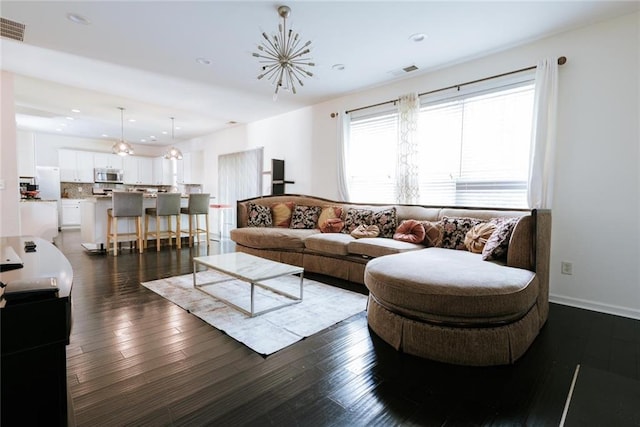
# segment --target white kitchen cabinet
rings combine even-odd
[[[93,171],[94,157],[92,152],[64,149],[59,149],[58,152],[59,159],[60,177],[61,182],[93,183],[94,181]]]
[[[18,175],[21,177],[35,177],[35,134],[31,132],[17,131],[17,149],[18,171]]]
[[[177,161],[177,182],[180,184],[201,184],[203,180],[202,178],[203,174],[203,166],[204,164],[202,151],[183,153],[183,159]]]
[[[94,168],[120,169],[124,168],[123,167],[123,157],[115,154],[109,153],[94,153]]]
[[[35,201],[24,201],[20,202],[20,229],[17,234],[25,236],[31,236],[40,237],[51,242],[58,234],[58,201]]]
[[[153,185],[153,158],[149,157],[131,156],[127,156],[123,158],[124,184],[141,185]]]
[[[65,227],[70,228],[75,227],[79,227],[81,223],[80,208],[80,204],[83,199],[61,199],[61,227]]]
[[[172,176],[173,173],[172,162],[176,160],[172,160],[166,159],[163,157],[158,157],[153,159],[153,184],[158,185],[173,185],[173,181]]]

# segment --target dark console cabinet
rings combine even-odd
[[[1,355],[0,365],[1,385],[1,423],[2,427],[19,426],[68,426],[68,415],[66,367],[66,346],[69,341],[71,322],[70,284],[71,278],[71,269],[65,257],[52,245],[53,250],[49,251],[45,241],[40,241],[35,253],[19,254],[25,262],[23,269],[1,273],[2,282],[6,284],[3,306],[0,311]],[[42,274],[54,279],[55,286],[41,291],[30,289],[27,293],[21,292],[21,286],[33,285],[32,279],[38,281]],[[36,267],[29,262],[48,255],[53,257],[47,261],[57,263],[57,271],[47,269],[46,264]],[[11,298],[13,291],[22,295]]]

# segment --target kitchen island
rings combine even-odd
[[[103,251],[106,249],[107,215],[107,210],[112,207],[112,199],[110,195],[94,195],[96,196],[86,198],[80,203],[81,227],[81,236],[82,246],[89,251]],[[123,218],[118,221],[118,234],[135,233],[135,219]],[[144,209],[156,207],[156,193],[144,194],[143,205]],[[188,195],[183,195],[181,205],[185,208],[188,204]],[[155,218],[151,217],[149,224],[149,229],[155,229]],[[143,229],[144,227],[144,217],[143,219]],[[183,230],[186,227],[182,225]]]

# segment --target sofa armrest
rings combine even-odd
[[[535,264],[534,219],[532,215],[527,215],[520,218],[514,227],[509,243],[509,248],[507,254],[507,266],[526,269],[531,271],[535,271]]]

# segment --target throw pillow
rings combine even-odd
[[[320,225],[320,229],[322,233],[337,233],[341,232],[344,226],[344,222],[339,218],[329,218]]]
[[[393,239],[410,243],[420,243],[424,240],[425,236],[425,230],[423,225],[419,221],[410,219],[403,221],[398,227],[395,234],[393,235]]]
[[[373,213],[372,223],[378,226],[380,230],[380,237],[391,238],[392,239],[398,225],[397,220],[397,216],[396,209],[394,206],[393,208],[387,209]]]
[[[368,238],[375,237],[379,236],[380,232],[379,228],[375,225],[366,225],[362,224],[357,227],[350,233],[353,237],[357,239],[362,238]]]
[[[323,207],[318,220],[318,223],[321,229],[324,223],[329,219],[333,219],[337,218],[340,219],[342,215],[342,207],[334,206],[329,207]]]
[[[310,206],[296,205],[293,212],[291,221],[290,228],[297,229],[313,229],[317,227],[318,221],[319,216],[322,208],[319,206]]]
[[[475,218],[455,217],[443,217],[440,222],[441,222],[443,229],[443,235],[441,247],[451,249],[467,250],[466,249],[464,242],[466,235],[471,228],[484,221]]]
[[[352,209],[347,210],[346,214],[344,227],[342,231],[344,233],[349,234],[356,228],[360,225],[370,225],[372,222],[373,211],[366,209]]]
[[[473,253],[482,253],[484,247],[488,240],[496,229],[496,225],[491,222],[485,222],[487,223],[482,223],[475,226],[466,234],[464,242],[465,246],[467,250]]]
[[[271,208],[273,220],[274,227],[282,227],[289,228],[291,220],[292,214],[293,209],[295,205],[294,202],[286,202],[282,203],[277,203],[272,205]]]
[[[443,228],[441,222],[422,221],[421,223],[425,230],[425,237],[422,243],[427,247],[437,247],[441,246],[443,234]]]
[[[248,214],[247,225],[250,227],[273,227],[273,222],[271,210],[269,207],[252,203],[249,203],[248,210]]]
[[[513,218],[496,218],[491,220],[496,226],[496,228],[483,248],[482,255],[483,260],[493,260],[504,259],[507,255],[509,242],[513,229],[520,218],[517,217]]]

